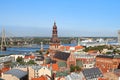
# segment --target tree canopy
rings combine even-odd
[[[90,50],[96,50],[100,51],[106,48],[109,49],[113,49],[113,47],[111,46],[102,45],[101,47],[101,45],[99,46],[90,47],[92,46],[88,47],[87,47],[83,50],[86,52],[88,52]]]
[[[59,61],[58,64],[59,67],[67,67],[67,66],[66,62]]]
[[[23,61],[23,58],[21,57],[17,57],[16,61],[19,63]]]
[[[80,67],[76,65],[77,66],[71,65],[70,68],[70,72],[81,71],[81,68]]]
[[[29,64],[36,64],[34,60],[30,60],[26,63]]]

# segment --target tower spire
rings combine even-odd
[[[56,25],[56,22],[54,20],[54,25]]]
[[[60,44],[60,41],[58,37],[57,28],[55,20],[54,23],[52,33],[52,37],[50,41],[50,47],[55,46],[53,47],[57,49]]]
[[[1,51],[5,51],[6,49],[6,39],[5,30],[3,27],[2,34],[1,47]]]
[[[52,33],[52,35],[51,42],[54,43],[60,43],[60,42],[58,38],[57,29],[56,23],[54,22]]]

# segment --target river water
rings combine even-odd
[[[5,51],[0,51],[0,55],[4,55],[13,54],[22,54],[26,53],[35,52],[38,50],[40,50],[40,46],[35,46],[37,47],[33,46],[35,47],[15,47],[7,48],[7,50]],[[49,45],[45,45],[43,46],[44,50],[47,50],[49,47]],[[77,44],[63,44],[66,46],[75,46]]]

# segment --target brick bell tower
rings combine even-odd
[[[52,33],[52,37],[50,41],[50,47],[49,45],[50,50],[58,50],[60,45],[60,41],[58,37],[57,30],[56,22],[54,22]]]

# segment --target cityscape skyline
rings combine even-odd
[[[3,26],[5,28],[7,32],[14,34],[14,36],[23,36],[21,37],[28,36],[38,36],[42,37],[46,36],[47,37],[51,37],[51,31],[55,20],[58,28],[58,36],[61,37],[80,37],[84,36],[99,37],[104,37],[108,36],[113,37],[111,36],[116,37],[118,36],[117,33],[119,29],[120,25],[120,13],[119,9],[120,7],[119,3],[120,1],[119,0],[113,1],[107,1],[109,0],[103,1],[102,0],[100,1],[93,0],[91,1],[87,0],[83,1],[75,0],[77,1],[67,1],[69,0],[63,1],[64,0],[58,1],[53,0],[51,1],[47,0],[43,1],[23,0],[18,1],[14,0],[4,0],[0,1],[0,28],[1,30]]]

